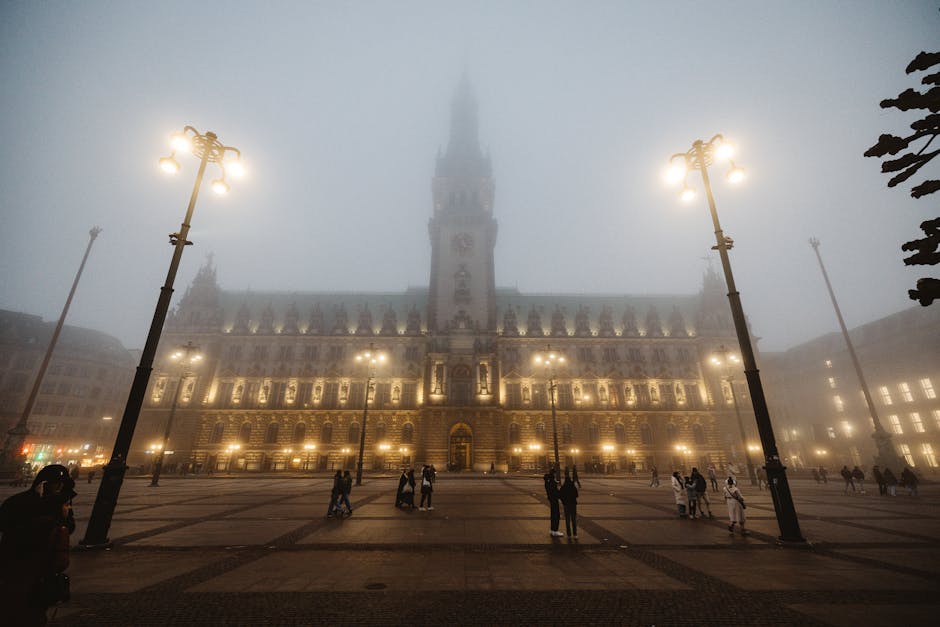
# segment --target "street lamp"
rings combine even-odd
[[[544,366],[545,370],[545,376],[549,383],[549,388],[553,434],[554,461],[556,480],[560,482],[560,467],[558,443],[556,410],[555,391],[556,387],[555,380],[557,374],[556,370],[565,363],[565,357],[559,353],[552,351],[548,345],[545,354],[536,354],[534,357],[534,364]]]
[[[239,149],[221,144],[213,132],[200,133],[190,125],[172,137],[173,152],[160,160],[160,166],[165,172],[176,173],[180,167],[175,158],[176,152],[189,151],[201,161],[184,219],[179,232],[169,234],[169,240],[174,250],[165,283],[161,289],[150,328],[129,394],[109,463],[103,468],[103,475],[84,537],[80,544],[87,548],[104,548],[110,545],[108,534],[116,504],[127,468],[127,457],[152,370],[152,366],[169,307],[177,272],[185,246],[192,244],[187,238],[195,206],[207,164],[211,162],[219,165],[221,172],[220,182],[225,183],[226,170],[233,175],[242,170]],[[223,191],[220,186],[215,191]]]
[[[710,361],[713,365],[724,369],[724,378],[728,385],[731,395],[735,412],[741,440],[741,445],[745,459],[749,481],[752,486],[757,485],[756,475],[750,452],[750,448],[747,444],[744,426],[737,399],[736,391],[734,387],[733,364],[739,364],[740,360],[736,355],[732,353],[722,344],[717,350],[717,354],[712,356]]]
[[[170,355],[170,359],[180,365],[180,372],[177,386],[167,421],[162,445],[154,462],[154,466],[150,487],[158,487],[164,459],[169,441],[170,433],[183,386],[185,378],[193,373],[186,367],[193,367],[203,359],[202,354],[198,353],[198,348],[190,341]]]
[[[674,154],[670,159],[667,179],[671,182],[683,182],[682,199],[687,200],[694,198],[694,191],[688,186],[687,179],[688,171],[700,170],[716,238],[715,249],[719,251],[728,291],[728,296],[756,421],[764,453],[765,468],[781,535],[780,540],[787,542],[806,542],[801,533],[785,470],[778,453],[774,433],[761,382],[739,293],[735,285],[728,252],[733,247],[733,240],[723,234],[719,221],[707,169],[709,165],[721,160],[729,160],[731,169],[728,173],[728,180],[735,184],[744,179],[744,173],[730,159],[734,147],[720,135],[715,135],[707,143],[696,139],[688,151]]]
[[[356,479],[356,486],[361,486],[362,482],[363,460],[365,441],[366,425],[370,392],[375,374],[375,369],[378,364],[383,363],[388,359],[384,352],[374,352],[372,342],[368,350],[355,355],[355,360],[366,365],[367,371],[367,376],[362,423],[360,431],[360,438],[358,456]]]

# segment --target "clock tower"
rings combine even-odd
[[[429,234],[432,252],[428,307],[428,322],[431,333],[445,333],[458,329],[473,329],[484,332],[496,330],[495,277],[493,255],[498,226],[492,216],[494,192],[490,160],[481,150],[478,137],[477,107],[466,72],[461,79],[452,102],[450,135],[446,153],[438,155],[432,187],[433,215],[429,222]]]

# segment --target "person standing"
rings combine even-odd
[[[758,467],[755,472],[757,483],[759,490],[763,490],[764,486],[767,486],[766,473],[763,467]]]
[[[919,481],[914,472],[908,467],[906,465],[904,469],[901,473],[901,484],[907,488],[910,496],[918,496],[918,487]]]
[[[673,492],[679,518],[685,518],[688,504],[688,499],[687,492],[681,477],[678,471],[674,471],[671,478],[671,485]]]
[[[811,473],[812,477],[817,484],[821,483],[821,479],[820,475],[818,471],[814,466],[811,471]]]
[[[659,478],[657,467],[653,466],[651,468],[651,478],[650,487],[659,487],[660,483]]]
[[[685,476],[684,479],[684,486],[685,486],[688,503],[688,507],[689,519],[693,520],[696,518],[697,508],[697,494],[695,484],[689,476]]]
[[[67,599],[67,589],[53,585],[62,581],[61,573],[69,566],[69,536],[76,528],[70,501],[75,496],[74,483],[67,468],[60,465],[49,465],[37,473],[30,489],[10,496],[0,506],[0,607],[5,624],[22,626],[43,625],[47,623],[46,609]]]
[[[713,491],[717,493],[719,489],[717,478],[716,470],[713,464],[709,464],[707,468],[707,474],[709,482]]]
[[[723,492],[728,511],[729,519],[729,523],[728,530],[733,536],[735,524],[739,524],[742,536],[749,535],[744,526],[746,519],[744,511],[746,507],[743,497],[732,476],[728,477],[726,485]]]
[[[862,494],[866,494],[864,486],[864,481],[865,477],[864,473],[858,465],[855,465],[851,473],[854,484],[859,492]]]
[[[847,495],[849,488],[851,487],[853,493],[856,491],[852,475],[852,471],[848,470],[847,465],[844,465],[840,472],[840,474],[844,481],[844,490],[843,494]]]
[[[881,496],[885,496],[887,492],[886,486],[884,481],[884,477],[879,465],[875,465],[872,469],[872,475],[874,479],[878,486],[879,494]]]
[[[353,481],[349,470],[344,470],[343,477],[341,499],[342,504],[346,507],[346,513],[351,515],[352,511],[351,505],[349,500],[349,496],[351,492]]]
[[[578,489],[581,489],[581,485],[577,468],[576,464],[572,464],[572,480]]]
[[[567,537],[577,539],[577,500],[579,493],[571,476],[566,472],[564,483],[559,491],[560,499],[563,505],[566,525],[566,529]]]
[[[419,510],[424,511],[429,511],[435,509],[432,505],[433,483],[434,472],[431,466],[425,465],[422,470],[421,489],[421,498]],[[427,501],[427,507],[425,507],[425,501]]]
[[[396,494],[395,505],[396,508],[400,507],[402,503],[403,492],[404,486],[408,483],[408,479],[406,469],[402,468],[401,474],[399,478],[398,486]]]
[[[825,467],[821,466],[820,466],[819,470],[819,474],[822,480],[823,484],[827,484],[828,482],[828,472]]]
[[[897,479],[893,473],[889,468],[885,468],[883,475],[883,479],[885,483],[886,489],[887,494],[893,497],[897,496],[896,495],[897,483],[898,483]]]
[[[550,467],[548,472],[543,475],[543,481],[550,508],[550,535],[556,537],[564,535],[559,531],[560,515],[560,510],[559,506],[560,492],[554,473]]]
[[[328,507],[327,518],[333,518],[335,514],[341,512],[339,504],[343,488],[343,478],[341,470],[336,470],[333,480],[331,488],[330,502]]]
[[[697,505],[702,515],[707,511],[708,518],[712,519],[714,517],[710,508],[710,503],[708,495],[708,486],[704,476],[695,468],[693,468],[691,477],[695,486],[697,502]]]

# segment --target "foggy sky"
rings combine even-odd
[[[190,124],[241,150],[250,172],[223,199],[204,188],[176,285],[178,299],[211,250],[224,290],[395,291],[428,283],[430,256],[427,226],[435,154],[447,141],[450,100],[463,69],[469,73],[479,104],[480,141],[492,156],[499,234],[496,249],[496,284],[531,292],[630,294],[697,293],[715,240],[704,200],[685,206],[659,176],[669,156],[719,132],[736,141],[748,181],[730,188],[714,170],[716,202],[725,232],[736,240],[731,259],[745,311],[763,350],[780,350],[838,328],[808,238],[816,236],[849,327],[916,305],[906,294],[920,276],[935,276],[935,267],[903,267],[900,243],[921,236],[917,224],[936,215],[936,199],[910,200],[908,184],[889,191],[878,161],[861,157],[881,132],[902,131],[915,116],[878,108],[879,101],[919,84],[903,70],[920,50],[937,50],[940,16],[935,2],[404,2],[172,2],[85,2],[3,3],[0,7],[0,184],[2,208],[0,307],[57,319],[94,224],[101,227],[67,323],[107,331],[130,347],[142,347],[172,252],[165,235],[179,229],[196,171],[195,157],[181,157],[181,174],[169,179],[156,168],[170,133]]]

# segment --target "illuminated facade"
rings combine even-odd
[[[815,339],[782,353],[765,354],[763,364],[769,406],[777,427],[778,445],[782,456],[790,457],[797,466],[825,466],[831,469],[857,465],[870,469],[875,453],[870,415],[841,333],[833,333]],[[853,329],[850,333],[881,424],[890,433],[897,454],[918,471],[932,474],[940,472],[940,326],[940,307],[914,307]]]
[[[556,374],[557,429],[561,463],[645,471],[653,463],[662,470],[712,462],[719,464],[740,453],[732,412],[719,374],[706,364],[719,345],[735,345],[735,335],[722,283],[714,272],[706,271],[699,294],[664,296],[529,294],[497,287],[493,253],[497,238],[491,165],[478,143],[476,103],[465,80],[453,100],[449,147],[438,158],[432,189],[429,286],[391,293],[239,292],[220,289],[212,262],[202,268],[166,325],[161,353],[192,340],[205,354],[204,366],[184,381],[172,446],[179,462],[189,461],[204,469],[257,471],[354,468],[366,394],[367,371],[352,356],[370,347],[388,354],[388,362],[377,369],[369,403],[364,466],[367,470],[397,468],[400,464],[433,463],[440,469],[536,469],[552,461],[552,423],[547,373],[532,358],[550,347],[568,358]],[[166,359],[156,364],[131,455],[138,461],[159,438],[180,377]]]
[[[113,444],[117,425],[121,417],[133,374],[134,357],[116,338],[97,331],[65,325],[61,333],[28,422],[30,433],[24,444],[29,462],[35,464],[54,463],[92,465],[106,462]],[[0,310],[0,423],[4,433],[18,422],[24,409],[55,326],[55,322],[45,322],[38,316]]]

